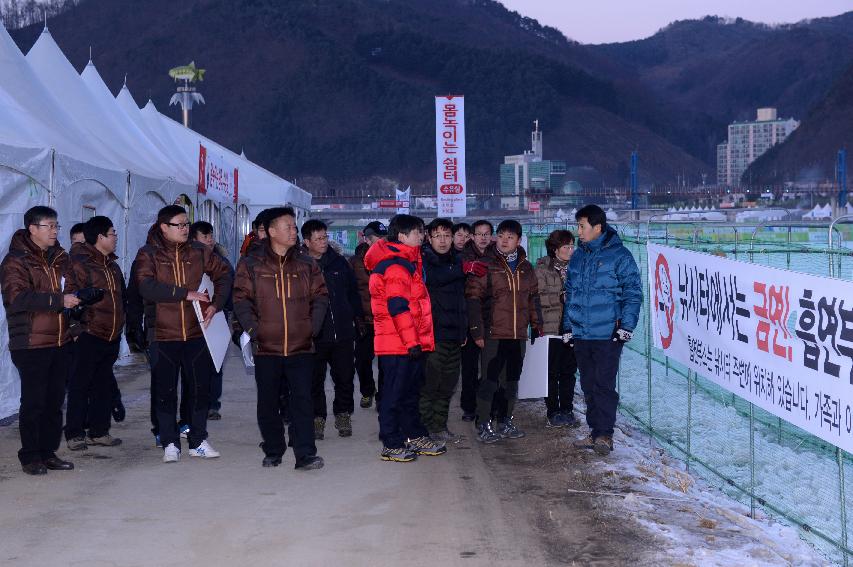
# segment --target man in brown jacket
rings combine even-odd
[[[81,331],[74,344],[76,360],[69,387],[67,417],[65,432],[68,448],[72,450],[86,449],[88,445],[114,446],[120,444],[121,440],[110,435],[110,416],[114,398],[113,366],[118,357],[121,336],[125,320],[125,286],[123,274],[116,261],[117,234],[110,218],[95,215],[84,226],[85,241],[72,247],[70,276],[67,280],[66,291],[80,295],[103,289],[102,299],[84,308],[79,324]],[[83,431],[88,418],[88,435]]]
[[[7,254],[0,266],[0,286],[7,319],[11,359],[19,372],[21,383],[19,422],[21,445],[18,455],[24,472],[31,475],[43,475],[49,470],[69,470],[74,468],[72,463],[60,459],[55,455],[62,437],[62,410],[67,372],[71,359],[67,318],[63,311],[78,306],[79,298],[63,292],[62,281],[67,271],[68,256],[57,242],[58,225],[56,211],[46,206],[35,206],[24,214],[24,228],[14,232]]]
[[[149,355],[152,373],[152,387],[156,397],[155,403],[160,439],[164,448],[164,463],[177,462],[180,457],[180,439],[176,422],[177,406],[177,383],[179,371],[186,382],[186,391],[191,392],[188,441],[190,457],[213,458],[220,456],[207,441],[206,427],[209,401],[209,383],[212,361],[191,301],[201,301],[205,325],[224,307],[232,281],[227,264],[217,255],[200,243],[188,242],[190,224],[185,210],[176,204],[160,209],[156,222],[149,231],[146,245],[139,250],[135,262],[136,284],[145,305],[145,321],[150,347]],[[204,274],[209,276],[214,286],[213,304],[207,294],[198,292]]]
[[[477,408],[477,392],[481,380],[480,369],[480,363],[481,349],[475,342],[469,332],[466,342],[462,348],[461,365],[461,381],[460,406],[463,412],[462,420],[470,422],[475,421]],[[492,242],[494,227],[488,220],[482,219],[473,223],[471,227],[471,236],[464,245],[462,252],[462,261],[471,262],[481,260],[487,248]],[[502,396],[500,392],[496,398],[496,407],[503,407]]]
[[[525,252],[519,245],[522,229],[521,224],[514,220],[505,220],[498,225],[497,241],[487,248],[482,259],[487,263],[488,271],[485,276],[469,276],[465,294],[468,301],[469,329],[475,343],[482,349],[481,362],[483,377],[477,393],[477,416],[478,438],[481,442],[492,443],[504,438],[519,438],[526,435],[513,424],[512,414],[516,400],[528,333],[534,338],[540,336],[542,321],[536,276],[532,265],[527,261]],[[503,388],[506,404],[506,417],[496,424],[491,423],[490,417],[493,400],[499,388]]]
[[[313,365],[314,339],[321,332],[328,305],[328,295],[322,272],[309,256],[301,254],[297,247],[297,228],[294,210],[288,206],[269,210],[263,222],[267,237],[260,246],[239,261],[236,272],[233,294],[234,312],[244,330],[251,337],[255,364],[255,378],[257,386],[257,418],[263,441],[262,448],[265,454],[262,467],[278,466],[286,449],[280,406],[283,392],[287,390],[290,416],[289,436],[296,460],[295,468],[305,470],[322,468],[323,460],[317,454],[313,431],[313,402],[311,393]]]
[[[378,389],[373,377],[374,343],[374,323],[371,308],[369,286],[370,274],[364,264],[364,257],[370,247],[377,241],[388,235],[387,227],[381,222],[373,221],[363,229],[364,242],[359,244],[350,260],[355,275],[358,292],[362,303],[363,319],[357,322],[357,334],[355,342],[355,368],[359,379],[361,398],[359,407],[366,408],[372,407],[374,396],[378,407],[383,379],[383,370],[379,367],[378,382]]]

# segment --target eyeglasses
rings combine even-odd
[[[35,226],[40,227],[48,228],[48,230],[57,230],[61,229],[61,225],[56,223],[52,223],[48,224],[35,224]]]
[[[187,228],[192,224],[188,222],[184,223],[174,223],[168,222],[164,224],[167,224],[168,226],[175,227],[181,229]]]

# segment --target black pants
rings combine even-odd
[[[358,376],[361,395],[365,397],[370,396],[375,396],[377,404],[381,398],[381,390],[384,379],[381,365],[378,370],[378,382],[374,383],[373,372],[373,361],[375,357],[374,350],[374,330],[371,325],[363,336],[358,337],[355,341],[355,369]]]
[[[115,379],[113,375],[113,366],[118,358],[120,341],[109,342],[88,333],[82,333],[73,345],[75,352],[75,369],[69,386],[65,434],[67,440],[85,436],[84,428],[88,419],[88,432],[90,437],[100,437],[108,434],[111,422],[111,410],[113,406],[115,394]]]
[[[424,357],[414,360],[406,355],[379,355],[379,364],[384,372],[383,396],[379,406],[379,436],[387,448],[402,448],[406,440],[426,436],[428,432],[422,423],[419,410],[419,393],[424,380]]]
[[[461,382],[460,405],[463,412],[471,414],[476,413],[477,405],[477,391],[480,380],[479,370],[480,356],[480,349],[469,335],[467,342],[462,348],[461,359]]]
[[[180,392],[179,419],[178,424],[179,428],[190,424],[189,409],[189,392],[182,374],[179,374],[180,384]],[[159,428],[156,404],[157,399],[155,382],[152,377],[150,388],[150,420],[152,425],[151,432],[155,435],[159,435]],[[149,365],[151,360],[150,357],[151,348],[149,345]],[[211,368],[213,368],[212,361]]]
[[[518,392],[518,384],[521,374],[526,345],[526,339],[486,339],[481,354],[481,364],[483,371],[483,378],[479,386],[477,394],[477,416],[480,423],[486,422],[494,415],[493,406],[498,406],[496,418],[501,419],[512,416]],[[504,399],[499,403],[495,396],[502,390]]]
[[[286,450],[281,405],[283,399],[288,399],[290,420],[288,435],[297,461],[307,456],[317,455],[313,432],[313,416],[311,391],[314,357],[310,354],[299,354],[287,357],[279,356],[257,355],[253,358],[255,362],[255,377],[257,388],[257,419],[263,441],[262,448],[266,456],[280,457]]]
[[[324,342],[316,343],[315,348],[312,384],[313,409],[315,417],[327,417],[327,405],[325,391],[325,380],[327,368],[329,368],[334,387],[333,415],[352,414],[354,410],[354,371],[352,363],[353,359],[353,343],[349,340],[343,340],[338,342]]]
[[[613,435],[619,397],[616,388],[616,381],[623,344],[609,340],[575,340],[574,348],[581,381],[581,385],[587,407],[586,418],[592,437]]]
[[[212,372],[210,382],[210,391],[209,410],[221,410],[221,403],[220,399],[222,394],[224,362],[223,363],[223,367],[217,372],[215,371],[215,367],[212,366]]]
[[[176,420],[178,409],[178,395],[177,388],[179,372],[184,379],[190,430],[188,437],[189,448],[195,448],[208,437],[206,428],[209,399],[209,382],[213,363],[203,337],[184,341],[156,341],[151,344],[152,387],[155,397],[156,417],[161,441],[164,447],[173,442],[180,449],[180,439]]]
[[[439,433],[447,430],[448,415],[450,402],[459,379],[461,354],[461,348],[458,341],[436,341],[434,352],[428,353],[425,366],[425,381],[421,391],[419,404],[422,422],[430,433]]]
[[[561,338],[551,338],[548,345],[548,395],[546,399],[546,410],[549,418],[559,412],[573,412],[573,402],[576,379],[577,364],[573,348],[563,342]]]
[[[24,464],[45,460],[54,456],[62,438],[62,404],[65,397],[65,387],[68,368],[71,362],[71,344],[59,347],[17,350],[10,351],[12,361],[19,373],[21,382],[21,391],[19,415],[19,429],[21,440],[21,448],[18,453],[19,461]]]

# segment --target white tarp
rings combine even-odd
[[[648,243],[647,247],[653,344],[670,357],[745,400],[849,452],[853,452],[853,289],[853,283],[726,259],[712,255]]]
[[[27,150],[0,145],[0,201],[3,205],[0,209],[0,255],[5,256],[13,233],[23,227],[22,219],[25,211],[36,205],[46,205],[49,199],[48,188],[50,175],[51,151],[46,149],[36,150],[31,149]],[[17,372],[11,360],[8,348],[8,328],[5,312],[0,301],[0,418],[16,413],[19,405],[20,391],[20,383]]]
[[[27,61],[43,83],[61,99],[62,108],[67,109],[80,128],[85,131],[103,153],[122,169],[153,177],[164,175],[159,167],[151,161],[145,147],[136,142],[130,134],[124,130],[118,117],[119,111],[117,105],[101,105],[91,94],[78,73],[62,53],[46,28],[26,56]]]

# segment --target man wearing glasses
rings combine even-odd
[[[186,382],[186,391],[191,392],[188,443],[190,456],[208,459],[221,455],[208,443],[206,429],[209,401],[209,385],[212,361],[191,301],[199,301],[203,304],[204,325],[208,325],[217,311],[222,310],[228,297],[233,279],[225,262],[211,250],[197,242],[188,243],[190,225],[185,209],[176,205],[170,205],[160,210],[156,221],[149,231],[146,245],[139,250],[134,264],[136,284],[144,303],[144,315],[150,349],[152,381],[160,440],[164,448],[164,463],[179,462],[181,451],[177,423],[177,383],[179,371]],[[198,292],[204,274],[209,275],[214,287],[213,303],[206,293]]]
[[[111,220],[104,216],[94,216],[83,227],[85,243],[75,245],[71,260],[71,268],[66,289],[83,299],[96,297],[95,290],[103,290],[102,298],[86,306],[79,321],[81,332],[75,342],[76,362],[69,389],[67,419],[65,433],[68,449],[83,450],[92,445],[111,447],[121,444],[121,440],[109,434],[114,396],[113,366],[118,357],[121,335],[125,320],[125,287],[123,274],[116,261],[117,234]],[[84,428],[88,417],[88,433]]]
[[[72,294],[63,292],[62,281],[68,267],[68,256],[57,242],[58,225],[56,211],[46,206],[35,206],[24,214],[24,228],[16,231],[12,238],[8,253],[0,266],[0,285],[7,318],[11,359],[18,370],[21,381],[21,403],[19,413],[19,426],[21,445],[18,455],[24,472],[31,475],[44,475],[49,470],[72,470],[74,464],[56,457],[62,434],[62,405],[65,395],[65,381],[71,357],[67,318],[62,310],[77,307],[80,300]]]
[[[465,344],[462,348],[461,369],[461,382],[460,405],[463,411],[463,421],[472,422],[476,418],[477,400],[477,391],[480,382],[479,365],[481,348],[475,343],[469,332]],[[472,224],[472,236],[464,246],[462,254],[463,262],[480,262],[485,269],[482,260],[486,250],[493,239],[494,226],[487,220],[478,220]],[[500,393],[496,399],[502,399]]]

